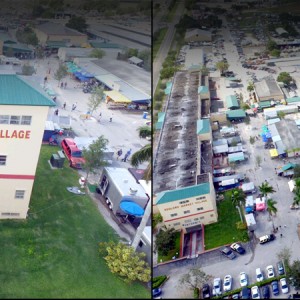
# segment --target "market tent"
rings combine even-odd
[[[277,149],[270,149],[270,152],[269,150],[271,158],[278,157],[278,154]]]
[[[277,173],[281,173],[286,171],[290,169],[293,169],[295,166],[295,164],[291,163],[289,163],[285,165],[279,169]]]
[[[264,211],[266,208],[266,198],[264,197],[260,198],[256,198],[255,202],[256,206],[256,211]]]
[[[229,162],[233,162],[246,160],[245,159],[245,157],[243,152],[235,152],[237,153],[232,153],[228,154],[228,158]]]
[[[140,217],[144,215],[144,209],[141,207],[136,203],[132,201],[126,200],[124,200],[120,202],[120,208],[126,213],[135,216]]]
[[[112,100],[117,103],[131,103],[132,101],[117,91],[113,90],[111,91],[104,91],[104,94]]]

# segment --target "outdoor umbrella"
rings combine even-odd
[[[142,217],[144,214],[144,209],[141,207],[136,203],[132,201],[126,200],[122,200],[120,204],[120,208],[126,213],[137,217]]]

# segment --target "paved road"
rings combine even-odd
[[[172,21],[169,25],[169,27],[164,39],[153,63],[153,90],[154,92],[156,88],[159,80],[160,72],[162,64],[167,56],[168,52],[169,52],[176,29],[175,30],[175,25],[179,22],[180,18],[183,13],[184,9],[184,2],[180,1]]]

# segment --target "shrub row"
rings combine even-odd
[[[200,292],[199,288],[194,288],[194,299],[199,299],[200,296]]]
[[[154,277],[152,283],[152,287],[153,289],[156,288],[160,287],[167,279],[167,276],[166,275],[162,275],[160,276]]]

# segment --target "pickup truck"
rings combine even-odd
[[[82,152],[77,146],[73,139],[69,138],[67,138],[62,140],[61,145],[63,151],[69,161],[70,167],[72,167],[78,169],[82,169],[84,164],[85,164],[85,160],[82,155]]]

